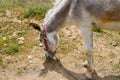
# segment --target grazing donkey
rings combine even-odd
[[[48,57],[52,58],[55,54],[56,48],[58,42],[58,38],[57,33],[61,28],[62,24],[66,21],[70,21],[71,22],[75,25],[79,27],[81,32],[85,48],[87,52],[88,57],[87,62],[88,63],[83,66],[87,68],[86,78],[85,76],[84,80],[90,80],[92,79],[93,65],[93,33],[92,28],[97,25],[98,25],[105,29],[114,30],[120,31],[120,0],[56,0],[57,3],[60,3],[56,5],[53,8],[48,11],[48,13],[45,18],[43,25],[39,25],[35,23],[30,23],[34,28],[40,31],[41,31],[40,38],[40,39],[44,45],[45,50],[45,54],[48,59]]]

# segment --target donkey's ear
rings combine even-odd
[[[34,23],[30,23],[31,26],[36,30],[42,31],[41,30],[41,28],[38,24]]]

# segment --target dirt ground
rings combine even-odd
[[[58,61],[54,60],[49,61],[45,59],[44,55],[44,51],[43,48],[38,45],[34,46],[33,46],[28,50],[24,52],[19,52],[19,54],[13,55],[3,55],[5,63],[10,63],[0,69],[0,80],[82,80],[83,76],[86,71],[81,65],[86,59],[85,51],[83,46],[82,43],[81,36],[79,30],[74,26],[70,26],[63,29],[62,30],[64,37],[61,37],[61,39],[63,38],[69,40],[73,40],[73,41],[77,47],[77,49],[75,49],[71,50],[71,52],[64,54],[62,52],[58,51],[56,55],[57,56],[59,60]],[[103,33],[94,33],[94,67],[98,75],[95,75],[96,79],[97,80],[120,80],[120,45],[116,46],[113,46],[108,43],[108,41],[115,37],[117,37],[120,41],[120,35],[116,35],[116,32],[112,32],[112,34],[108,32],[107,34]],[[31,28],[29,33],[30,33],[31,36],[25,36],[26,40],[37,41],[38,41],[38,32],[37,32]]]

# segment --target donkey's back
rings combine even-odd
[[[75,7],[77,8],[73,10],[73,13],[77,11],[75,10],[78,9],[80,12],[81,13],[80,15],[80,19],[81,17],[83,18],[87,18],[88,21],[88,19],[92,21],[90,22],[96,23],[96,24],[101,26],[102,27],[106,29],[115,30],[120,30],[120,0],[76,0],[79,1],[75,4],[79,4],[78,6],[81,8],[79,9],[77,7],[77,6]],[[84,16],[86,17],[83,17]],[[90,18],[92,19],[89,19]]]

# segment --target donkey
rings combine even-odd
[[[35,24],[37,23],[30,23],[34,28],[40,31],[41,31],[40,38],[40,42],[41,40],[45,48],[45,54],[47,58],[53,58],[55,54],[57,45],[58,43],[58,39],[59,39],[57,35],[58,31],[62,28],[62,24],[67,21],[73,22],[72,23],[80,28],[81,33],[83,41],[83,43],[87,53],[87,63],[85,64],[84,65],[85,68],[87,68],[87,72],[84,78],[84,80],[92,80],[92,73],[94,72],[93,63],[93,30],[92,32],[93,27],[98,25],[99,26],[105,29],[112,30],[120,31],[120,0],[56,0],[56,3],[60,3],[56,5],[51,9],[49,10],[46,16],[43,24],[41,25]]]

